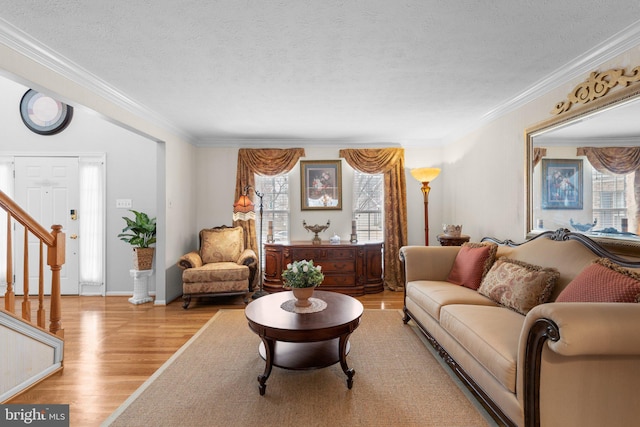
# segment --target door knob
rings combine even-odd
[[[78,238],[77,234],[72,234],[69,236],[71,237],[69,238],[74,240]]]

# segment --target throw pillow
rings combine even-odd
[[[223,228],[203,229],[200,233],[200,240],[201,244],[200,251],[200,255],[204,264],[218,262],[237,262],[243,250],[244,246],[243,229],[240,227],[234,227],[232,228]]]
[[[455,284],[464,286],[474,290],[477,290],[481,283],[482,279],[490,269],[494,261],[497,250],[497,245],[492,243],[464,243],[457,255],[452,268],[448,276],[447,281]]]
[[[478,292],[492,299],[502,305],[525,315],[535,306],[547,302],[550,297],[559,274],[555,268],[545,268],[520,261],[504,258],[499,258],[483,280]]]
[[[626,302],[633,303],[640,302],[640,274],[621,267],[606,258],[599,258],[577,275],[557,297],[556,302]]]

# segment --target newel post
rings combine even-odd
[[[50,315],[50,324],[49,331],[57,336],[64,337],[64,331],[61,322],[61,300],[60,277],[60,271],[65,262],[65,233],[61,232],[62,225],[53,225],[51,234],[54,238],[54,244],[48,248],[47,263],[50,267],[52,272],[51,302]]]

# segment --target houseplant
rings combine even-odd
[[[313,293],[314,289],[321,284],[324,279],[324,275],[321,271],[321,266],[315,266],[312,260],[295,261],[287,265],[287,269],[282,272],[283,286],[284,287],[292,290],[296,301],[295,305],[299,307],[303,307],[311,305],[309,299]]]
[[[135,219],[123,217],[127,225],[118,236],[121,240],[126,242],[133,246],[133,252],[134,268],[137,270],[150,270],[152,267],[154,248],[149,246],[156,242],[156,218],[150,218],[146,213],[130,210],[135,215]]]

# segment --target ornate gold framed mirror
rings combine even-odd
[[[552,109],[552,117],[525,130],[525,165],[527,234],[530,237],[543,231],[564,228],[585,234],[615,252],[637,256],[640,250],[640,66],[630,70],[614,69],[603,72],[594,72]]]

